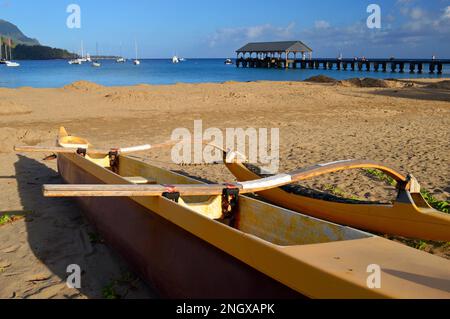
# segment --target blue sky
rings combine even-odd
[[[188,57],[222,57],[233,56],[236,49],[250,41],[301,40],[313,48],[316,56],[325,57],[337,56],[341,52],[346,56],[390,57],[429,57],[433,55],[450,58],[450,0],[373,0],[369,1],[353,0],[285,0],[281,1],[265,0],[229,0],[225,1],[203,0],[174,0],[170,1],[154,0],[36,0],[0,0],[0,18],[15,23],[26,35],[37,39],[43,44],[78,51],[82,39],[89,52],[95,53],[95,42],[99,43],[101,54],[119,54],[121,42],[124,55],[134,56],[134,38],[139,42],[140,57],[154,58],[171,56],[175,53]],[[380,4],[382,11],[382,29],[376,30],[367,28],[366,21],[369,14],[365,11],[370,3]],[[67,6],[73,3],[81,6],[81,29],[70,29],[66,27]]]

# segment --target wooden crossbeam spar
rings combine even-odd
[[[18,152],[37,153],[45,153],[68,154],[75,153],[81,148],[77,147],[69,148],[71,147],[51,147],[43,146],[45,147],[37,146],[14,146],[14,151]],[[137,146],[121,148],[117,149],[120,154],[124,155],[139,152],[170,147],[176,145],[180,141],[168,141],[166,142],[152,145],[148,144]],[[93,149],[87,148],[87,153],[93,155],[106,155],[113,149]],[[207,145],[218,148],[218,147],[204,140],[197,141],[203,144],[203,145]]]
[[[43,190],[44,197],[156,197],[161,196],[165,193],[175,192],[180,193],[181,196],[212,196],[221,195],[226,187],[225,185],[173,185],[169,186],[159,185],[44,185]]]
[[[13,150],[17,152],[38,153],[47,153],[65,154],[76,153],[78,149],[76,148],[54,147],[50,147],[28,146],[15,146]],[[88,154],[99,155],[108,154],[109,150],[92,149],[88,149]]]
[[[78,148],[53,147],[27,146],[15,146],[14,149],[17,152],[41,153],[45,153],[49,152],[59,154],[65,154],[76,153],[78,150]],[[119,148],[118,150],[120,154],[129,154],[149,150],[155,148],[148,144],[147,145],[143,145],[124,148]],[[112,150],[100,149],[87,149],[87,153],[93,155],[106,155]]]

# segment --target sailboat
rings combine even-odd
[[[180,63],[180,60],[177,55],[174,55],[172,58],[172,62],[173,64],[177,64]]]
[[[79,59],[74,59],[67,62],[71,65],[80,65],[82,64],[81,59],[77,58]]]
[[[9,55],[10,61],[6,59],[5,63],[7,67],[19,67],[20,65],[19,63],[15,62],[12,61],[12,51],[11,47],[12,47],[11,39],[9,39]]]
[[[79,59],[81,63],[86,62],[88,62],[87,58],[84,57],[84,50],[83,41],[81,41],[81,58]]]
[[[140,65],[140,61],[138,59],[138,49],[137,42],[135,39],[135,49],[136,57],[134,61],[133,60],[134,65]]]
[[[71,65],[81,65],[82,63],[88,61],[84,58],[84,54],[83,41],[81,41],[81,57],[79,58],[73,59],[67,62]]]
[[[99,58],[98,49],[98,43],[96,43],[96,59],[92,64],[93,67],[101,67],[101,63],[98,62],[98,56]]]
[[[120,49],[120,57],[116,59],[116,63],[125,63],[126,61],[127,60],[123,57],[122,50],[122,44],[121,42]]]

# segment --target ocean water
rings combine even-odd
[[[7,87],[12,88],[23,87],[50,88],[61,87],[79,80],[86,80],[107,86],[120,86],[140,84],[161,84],[194,83],[236,81],[241,82],[266,80],[271,81],[301,81],[316,75],[323,74],[340,80],[357,77],[390,78],[431,78],[450,77],[450,66],[446,65],[442,75],[431,75],[426,72],[420,74],[381,72],[369,72],[326,70],[274,69],[238,68],[234,65],[224,65],[224,59],[192,59],[174,66],[169,59],[152,59],[150,60],[141,60],[141,66],[135,66],[129,61],[124,64],[118,64],[111,60],[102,60],[102,68],[94,68],[88,63],[81,65],[69,65],[65,60],[39,61],[19,61],[22,65],[18,68],[9,68],[0,64],[0,87]]]

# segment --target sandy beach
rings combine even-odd
[[[298,82],[265,82],[209,84],[182,84],[161,86],[141,85],[130,87],[107,87],[80,81],[59,89],[40,89],[30,88],[10,89],[0,88],[0,215],[13,216],[13,222],[0,226],[0,298],[103,298],[107,297],[138,298],[153,298],[158,295],[130,272],[125,262],[104,244],[82,217],[80,210],[72,200],[46,199],[41,196],[41,184],[60,183],[55,161],[43,162],[44,155],[16,154],[13,150],[14,145],[54,146],[58,128],[63,125],[71,132],[89,139],[95,146],[107,148],[168,141],[175,128],[183,127],[193,130],[194,120],[203,120],[203,127],[232,128],[280,128],[281,173],[319,163],[347,159],[369,159],[379,161],[414,175],[425,189],[442,202],[450,200],[450,79],[431,80],[373,81],[348,81],[332,83]],[[348,197],[354,196],[372,201],[390,201],[396,196],[395,188],[361,171],[334,174],[305,182],[303,186]],[[235,180],[222,165],[186,167],[175,166],[170,160],[170,150],[143,153],[140,157],[166,168],[177,170],[214,182],[227,182]],[[66,287],[66,266],[79,263],[83,269],[83,287],[78,290]],[[450,259],[450,246],[425,243],[419,248]]]

